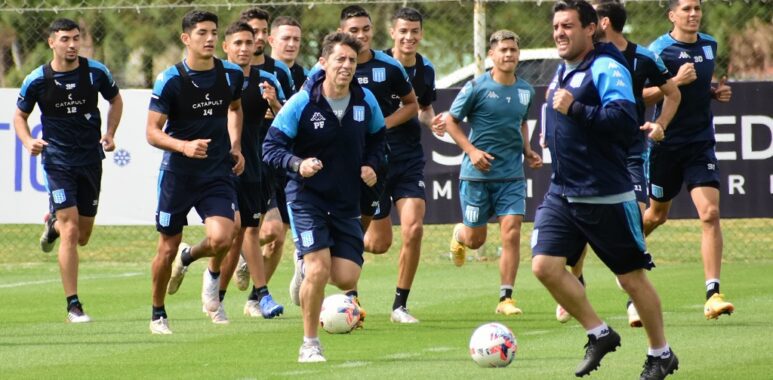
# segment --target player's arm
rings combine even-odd
[[[115,148],[114,138],[122,116],[123,106],[123,101],[119,92],[118,94],[108,101],[110,103],[107,115],[107,128],[105,133],[102,137],[100,141],[102,143],[104,150],[110,152],[114,150]]]
[[[491,167],[491,162],[495,158],[487,152],[477,149],[469,140],[460,126],[461,121],[453,116],[452,116],[450,112],[445,115],[445,125],[446,131],[458,146],[467,154],[475,168],[483,172],[488,172]]]
[[[163,131],[163,127],[167,120],[167,115],[151,110],[148,113],[146,132],[146,138],[149,144],[157,148],[174,153],[180,153],[189,158],[203,159],[207,157],[207,151],[208,145],[211,139],[200,139],[189,141],[173,138]]]
[[[48,143],[41,138],[37,139],[32,137],[28,122],[29,113],[25,112],[18,108],[17,108],[15,112],[13,120],[15,133],[24,146],[30,153],[32,156],[36,156],[40,154]]]
[[[379,106],[374,96],[368,91],[365,96],[365,98],[370,108],[371,114],[371,119],[368,128],[368,133],[365,138],[363,163],[361,167],[361,178],[367,186],[373,186],[377,181],[376,170],[386,165],[385,159],[386,143],[386,134],[385,119]]]
[[[240,175],[244,169],[244,159],[241,150],[241,139],[243,124],[243,112],[241,104],[241,99],[236,99],[230,103],[227,118],[229,135],[231,142],[231,154],[234,165],[232,169],[235,174]]]
[[[721,102],[726,103],[730,101],[732,95],[732,91],[730,86],[726,84],[727,80],[727,76],[723,76],[720,80],[717,87],[711,87],[711,93],[713,98]]]
[[[263,161],[272,167],[285,170],[291,173],[297,173],[306,178],[313,176],[323,168],[323,163],[315,157],[302,158],[294,155],[291,149],[298,132],[300,122],[300,116],[309,100],[307,92],[301,92],[291,98],[277,115],[268,131],[262,147],[263,151]]]
[[[413,117],[417,116],[419,108],[415,93],[412,89],[409,93],[400,97],[401,105],[395,112],[385,118],[386,128],[392,128],[407,122]]]
[[[418,119],[421,125],[431,129],[433,120],[436,115],[433,107],[431,104],[427,106],[420,106],[418,114]]]
[[[523,155],[529,166],[529,167],[534,169],[542,167],[542,161],[541,156],[532,150],[530,143],[529,135],[528,130],[528,124],[526,120],[523,120],[521,124],[521,131],[523,143]]]

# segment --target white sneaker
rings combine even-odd
[[[223,307],[222,303],[219,303],[219,306],[216,311],[212,312],[208,311],[205,307],[201,310],[206,313],[211,319],[212,323],[217,324],[228,324],[229,320]]]
[[[244,315],[251,317],[262,317],[262,314],[260,309],[259,302],[254,300],[248,300],[245,305],[243,311],[244,309]]]
[[[296,254],[295,266],[295,270],[289,287],[289,291],[291,300],[296,306],[300,306],[300,290],[303,279],[303,260],[298,260]]]
[[[572,318],[571,314],[566,311],[561,305],[557,305],[556,310],[556,319],[561,323],[566,323],[572,319]]]
[[[311,344],[304,344],[300,347],[298,361],[300,363],[305,363],[326,362],[326,360],[322,353],[322,349],[321,345]]]
[[[169,328],[168,319],[163,317],[156,320],[151,320],[149,326],[152,334],[169,335],[173,333]]]
[[[84,312],[80,306],[75,306],[68,311],[67,322],[72,323],[86,323],[91,322],[91,318]]]
[[[419,320],[414,317],[410,315],[407,309],[402,306],[392,311],[390,318],[391,322],[395,323],[408,324],[412,324],[419,323]]]
[[[233,279],[236,284],[237,288],[241,291],[246,291],[250,283],[250,275],[248,267],[246,262],[242,254],[240,254],[239,261],[237,265],[236,271],[234,272]]]
[[[170,278],[167,287],[167,293],[171,295],[176,293],[183,280],[186,273],[187,273],[188,267],[183,265],[181,259],[181,255],[183,250],[190,249],[189,245],[181,242],[178,248],[177,254],[172,264],[172,269]]]
[[[217,279],[213,278],[209,272],[208,268],[205,268],[203,274],[201,298],[204,309],[209,312],[213,313],[217,312],[221,305],[219,298],[219,278]]]
[[[638,327],[643,327],[640,317],[636,308],[633,303],[630,303],[627,308],[627,312],[629,325],[631,327],[637,328]]]

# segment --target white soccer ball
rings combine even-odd
[[[503,324],[497,323],[487,323],[477,328],[473,333],[470,342],[470,354],[473,360],[481,367],[504,367],[510,364],[514,360],[517,349],[517,344],[515,336],[511,330]]]
[[[335,294],[325,298],[322,304],[320,316],[320,324],[325,331],[335,334],[342,333],[348,333],[356,327],[360,319],[360,312],[359,308],[350,297],[343,294]]]

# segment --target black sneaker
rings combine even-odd
[[[60,236],[54,227],[54,224],[56,220],[56,216],[49,213],[44,218],[44,230],[39,240],[42,251],[47,253],[52,251],[56,239]]]
[[[616,348],[620,346],[621,337],[609,327],[609,333],[605,336],[598,338],[592,335],[588,335],[588,343],[584,346],[586,350],[585,356],[583,360],[576,369],[575,374],[578,377],[582,377],[597,369],[599,366],[602,359],[607,353],[616,351]]]
[[[668,375],[674,373],[678,368],[679,361],[675,354],[672,351],[670,356],[666,358],[656,357],[648,355],[644,365],[644,369],[640,376],[640,380],[664,379]]]

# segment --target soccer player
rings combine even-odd
[[[260,224],[268,205],[263,194],[261,182],[268,179],[262,177],[262,152],[259,131],[269,108],[275,113],[279,111],[284,98],[281,87],[274,75],[249,64],[254,50],[254,32],[251,26],[243,22],[235,22],[226,30],[223,48],[229,61],[240,67],[245,78],[242,94],[243,104],[250,105],[243,108],[243,122],[241,140],[245,166],[244,172],[237,179],[237,196],[239,208],[236,212],[240,225],[237,235],[226,257],[220,265],[221,270],[219,298],[221,305],[219,309],[210,315],[214,323],[228,323],[227,316],[222,305],[231,277],[242,255],[248,269],[247,276],[252,276],[253,288],[244,307],[244,314],[253,317],[261,316],[267,319],[283,314],[283,306],[276,303],[268,290],[263,257],[260,250],[259,237]],[[249,277],[245,280],[249,283]]]
[[[292,79],[297,91],[304,83],[308,75],[308,70],[301,66],[297,61],[301,46],[302,31],[301,24],[294,18],[287,16],[279,16],[271,22],[271,32],[268,38],[269,45],[272,47],[271,56],[273,59],[283,62],[289,69]]]
[[[716,154],[711,99],[729,103],[732,91],[723,78],[716,87],[712,87],[711,80],[714,72],[717,43],[713,37],[699,32],[702,13],[701,0],[669,0],[668,17],[674,29],[656,39],[649,48],[661,58],[670,72],[675,73],[674,82],[679,86],[682,101],[665,135],[665,139],[652,147],[650,158],[650,206],[644,214],[645,235],[649,235],[667,220],[672,200],[678,194],[683,183],[686,185],[699,216],[702,228],[701,251],[703,261],[707,300],[704,309],[706,319],[716,319],[723,314],[731,314],[734,310],[734,305],[726,301],[720,291],[720,277],[723,243],[719,212],[720,184]],[[659,89],[653,88],[646,91],[645,96],[657,102],[663,94]],[[656,108],[656,116],[666,112],[664,104],[659,103]]]
[[[523,169],[524,158],[532,168],[539,168],[542,164],[541,157],[531,149],[528,139],[527,115],[535,93],[531,85],[515,75],[520,55],[520,40],[518,35],[508,30],[500,30],[490,35],[488,55],[494,64],[493,69],[466,83],[455,99],[444,121],[437,120],[436,124],[444,123],[448,133],[464,153],[460,173],[460,199],[464,222],[454,226],[450,247],[455,265],[460,267],[465,263],[466,248],[478,249],[486,240],[488,219],[496,214],[500,227],[503,251],[499,261],[500,283],[500,293],[499,302],[495,310],[496,314],[513,315],[522,314],[513,297],[514,288],[520,256],[520,232],[525,210],[526,184]],[[459,124],[466,118],[470,125],[470,137],[465,135]]]
[[[80,27],[70,19],[56,19],[49,27],[48,44],[54,54],[51,62],[40,66],[26,77],[21,88],[14,117],[14,129],[20,141],[33,156],[42,155],[49,198],[49,213],[45,218],[44,231],[40,239],[41,250],[51,252],[56,239],[61,236],[58,257],[62,281],[67,303],[67,321],[74,323],[90,322],[91,318],[86,314],[77,294],[78,264],[77,245],[85,246],[90,239],[98,206],[104,151],[112,152],[115,148],[114,137],[122,115],[123,103],[117,87],[108,69],[100,62],[79,56],[80,40]],[[28,118],[37,103],[41,111],[42,137],[36,138],[31,135]],[[101,134],[101,117],[98,108],[98,93],[110,103],[106,132]]]
[[[147,125],[147,139],[150,144],[164,151],[159,178],[156,228],[159,232],[158,250],[152,264],[152,314],[150,329],[153,334],[171,334],[165,307],[165,293],[174,294],[178,289],[190,264],[198,258],[213,257],[203,274],[202,303],[207,313],[216,313],[220,307],[219,290],[220,262],[231,246],[236,231],[234,221],[237,198],[233,174],[240,175],[245,167],[241,150],[242,109],[240,100],[244,78],[241,67],[214,57],[218,29],[218,17],[210,12],[194,10],[187,13],[183,18],[181,39],[186,48],[186,55],[183,61],[166,69],[157,78],[150,101]],[[192,247],[182,243],[183,226],[187,224],[187,214],[193,206],[205,223],[206,236],[201,242]]]
[[[545,139],[553,157],[551,182],[542,204],[538,207],[531,244],[533,272],[560,305],[579,321],[588,334],[585,357],[575,370],[575,375],[581,377],[598,368],[603,357],[620,346],[620,336],[598,316],[589,302],[584,288],[575,276],[566,270],[566,264],[574,265],[588,242],[607,267],[614,272],[622,287],[632,298],[637,307],[647,334],[649,348],[641,379],[661,379],[678,368],[678,361],[665,339],[660,299],[644,272],[654,266],[645,249],[640,210],[637,205],[632,180],[626,164],[630,145],[640,132],[631,78],[625,59],[618,49],[609,44],[593,44],[593,37],[597,27],[597,16],[592,6],[584,0],[564,0],[556,3],[553,9],[553,36],[559,56],[564,59],[548,89]]]
[[[670,78],[671,76],[661,60],[649,50],[626,39],[622,33],[627,16],[624,6],[617,0],[595,0],[594,4],[598,17],[597,37],[599,41],[613,44],[623,53],[632,76],[634,97],[636,101],[638,122],[642,131],[629,149],[627,166],[634,184],[634,190],[641,213],[645,211],[648,197],[646,176],[644,166],[646,159],[648,137],[654,141],[662,141],[665,130],[676,111],[681,98],[679,90]],[[645,83],[651,86],[659,87],[665,95],[662,114],[653,122],[645,121],[645,104],[642,93]],[[641,320],[630,298],[626,305],[630,327],[642,327]],[[559,321],[563,323],[568,321],[571,317],[559,304],[556,314]],[[586,252],[571,271],[579,278],[583,278],[582,268]]]
[[[260,8],[251,8],[242,12],[240,16],[240,20],[248,24],[253,28],[255,35],[255,51],[251,60],[250,64],[275,75],[281,84],[283,91],[288,97],[296,91],[292,76],[288,67],[283,61],[275,59],[265,54],[265,50],[269,35],[269,26],[270,14],[266,11]]]
[[[333,33],[326,36],[322,44],[320,63],[322,72],[308,80],[303,89],[288,101],[277,116],[264,143],[264,160],[273,166],[287,171],[289,180],[286,190],[295,246],[304,264],[305,273],[300,290],[304,335],[298,359],[301,363],[325,361],[318,335],[320,309],[328,281],[342,289],[356,288],[363,261],[363,233],[359,218],[360,181],[371,187],[376,183],[375,169],[383,164],[385,144],[384,137],[384,120],[373,93],[353,82],[360,43],[346,33]]]

